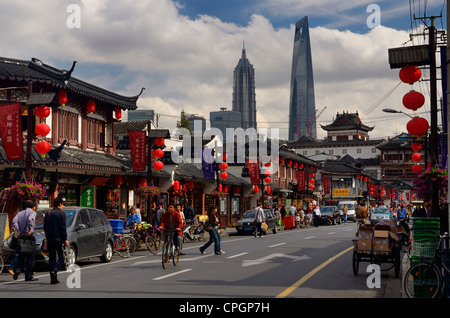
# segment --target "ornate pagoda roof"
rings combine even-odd
[[[354,130],[354,129],[367,132],[373,130],[375,127],[370,127],[363,124],[359,116],[358,112],[354,113],[343,112],[342,114],[337,113],[336,118],[333,123],[325,126],[321,125],[322,129],[329,131]]]

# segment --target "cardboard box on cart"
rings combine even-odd
[[[389,231],[385,230],[374,230],[373,247],[373,249],[374,253],[385,254],[389,254],[390,252],[390,238]]]
[[[356,235],[355,242],[355,248],[357,252],[362,253],[371,253],[372,249],[373,241],[373,226],[369,225],[362,225],[364,226],[360,226]]]

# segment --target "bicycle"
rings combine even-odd
[[[156,255],[161,245],[161,240],[162,234],[160,228],[155,226],[151,226],[147,230],[146,242],[148,250],[153,253],[152,250],[156,251],[155,252]]]
[[[137,248],[137,243],[133,236],[128,235],[118,234],[117,234],[118,233],[114,234],[114,244],[113,251],[117,253],[120,257],[127,258],[131,257],[133,255]]]
[[[450,269],[445,264],[442,258],[442,243],[444,238],[448,238],[448,232],[441,236],[439,233],[432,231],[439,236],[439,241],[435,242],[431,240],[423,241],[413,240],[413,251],[415,255],[419,255],[423,258],[418,262],[411,266],[406,273],[404,280],[404,288],[408,298],[435,298],[439,295],[443,288],[447,283],[447,279],[443,276],[442,269],[444,270],[445,274],[450,275]]]
[[[166,230],[165,228],[164,232],[165,230],[164,236],[165,238],[162,250],[162,265],[164,269],[166,269],[171,257],[173,262],[174,266],[177,266],[179,262],[180,252],[179,247],[175,248],[173,241],[174,234],[174,230]]]

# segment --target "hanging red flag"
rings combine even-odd
[[[297,183],[297,187],[298,191],[302,191],[306,190],[306,171],[304,170],[297,170],[296,173]]]
[[[11,104],[0,105],[0,130],[4,149],[9,160],[13,160],[24,159],[23,141],[22,132],[21,107],[21,103],[11,103]]]
[[[259,185],[260,183],[260,175],[259,160],[247,160],[247,165],[251,181],[252,185]]]

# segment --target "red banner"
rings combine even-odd
[[[13,104],[0,105],[0,130],[4,149],[9,160],[16,160],[24,158],[23,142],[22,131],[21,108],[21,103],[11,103]]]
[[[323,184],[323,188],[324,194],[328,194],[327,195],[331,194],[331,182],[330,178],[325,178],[322,180]]]
[[[146,171],[146,131],[129,131],[129,137],[131,157],[132,161],[133,171]]]
[[[260,183],[260,175],[259,160],[247,160],[247,165],[249,172],[250,177],[252,185],[259,185]]]
[[[297,187],[298,191],[302,191],[306,190],[306,171],[304,170],[297,170],[296,173],[297,183]]]

